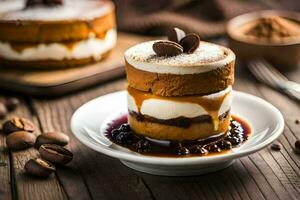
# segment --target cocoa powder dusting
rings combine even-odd
[[[264,39],[262,40],[277,41],[281,41],[289,37],[291,37],[300,36],[300,24],[291,20],[281,17],[277,16],[273,16],[271,17],[261,18],[257,20],[248,27],[245,32],[244,32],[246,36],[250,36],[258,40]]]

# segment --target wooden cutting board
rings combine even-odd
[[[17,69],[11,70],[0,67],[0,88],[33,96],[41,96],[45,97],[62,95],[68,93],[100,83],[124,75],[124,53],[126,49],[133,45],[146,40],[150,38],[120,33],[118,35],[117,46],[106,59],[101,62],[73,68],[50,70],[29,70]]]

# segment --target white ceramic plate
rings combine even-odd
[[[229,153],[212,156],[179,158],[158,157],[142,155],[131,151],[112,143],[103,135],[103,131],[109,122],[116,117],[127,110],[126,90],[102,96],[90,101],[79,108],[74,114],[71,121],[71,128],[77,139],[87,146],[108,156],[120,159],[122,163],[129,167],[139,171],[157,175],[180,176],[193,175],[202,174],[222,169],[233,163],[234,159],[251,154],[265,147],[275,140],[283,132],[284,126],[284,120],[280,112],[274,106],[260,98],[245,93],[234,91],[233,96],[232,113],[244,119],[250,123],[252,129],[252,133],[249,139],[239,148],[235,148]]]

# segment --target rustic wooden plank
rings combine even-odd
[[[88,100],[100,95],[116,90],[125,88],[125,84],[124,80],[121,80],[112,85],[106,85],[99,88],[93,88],[89,91],[86,91],[72,96],[68,96],[57,100],[47,101],[34,100],[34,105],[35,109],[38,114],[40,123],[44,130],[53,130],[53,129],[65,132],[71,137],[71,142],[67,147],[75,153],[74,160],[70,163],[69,167],[72,171],[69,170],[67,174],[58,169],[57,175],[65,190],[68,196],[77,197],[77,199],[84,199],[90,196],[92,199],[118,199],[124,197],[131,199],[153,199],[152,195],[149,191],[142,178],[135,171],[131,170],[124,166],[117,160],[109,158],[87,148],[74,138],[70,131],[69,125],[71,117],[76,108]],[[72,183],[77,182],[71,186],[67,183]],[[82,177],[81,181],[78,177]],[[75,175],[80,173],[80,176]]]
[[[125,167],[118,161],[96,153],[83,146],[73,138],[69,148],[76,152],[78,156],[70,168],[73,170],[67,175],[58,172],[59,181],[64,185],[68,182],[72,182],[73,178],[69,175],[77,172],[82,174],[85,184],[90,193],[93,198],[117,198],[117,195],[127,195],[132,198],[164,199],[168,198],[177,199],[277,199],[289,199],[298,196],[298,183],[296,179],[299,175],[297,169],[299,163],[294,161],[300,159],[292,154],[291,141],[286,139],[282,142],[286,149],[280,155],[276,155],[267,149],[237,161],[230,167],[217,173],[194,177],[165,177],[153,176],[133,171]],[[73,111],[83,103],[95,97],[117,90],[125,88],[125,81],[121,80],[108,85],[100,86],[78,94],[51,101],[46,101],[34,100],[34,106],[44,129],[58,129],[70,134],[69,125],[70,117]],[[236,79],[236,88],[258,95],[261,95],[257,85],[247,76]],[[71,190],[65,185],[65,190],[69,194]],[[284,134],[292,133],[288,130]],[[74,196],[79,192],[75,191]],[[281,173],[278,177],[276,173]],[[112,171],[116,172],[111,175]],[[285,144],[289,144],[288,148]],[[85,162],[85,166],[81,165]]]
[[[11,188],[10,179],[11,178],[10,171],[10,165],[9,154],[8,150],[6,146],[5,139],[5,135],[0,130],[0,199],[7,200],[12,198]],[[1,123],[5,120],[0,120],[0,124]]]
[[[235,163],[232,167],[234,171],[235,174],[237,174],[239,181],[240,179],[241,185],[238,185],[239,192],[240,191],[246,191],[246,194],[242,193],[244,195],[248,195],[250,196],[246,198],[255,199],[264,199],[263,193],[257,185],[255,181],[255,177],[251,176],[243,164],[240,159],[238,161],[237,159]],[[241,190],[239,189],[240,187],[241,189]],[[243,187],[240,186],[242,185]]]
[[[285,150],[276,153],[268,150],[263,150],[264,153],[260,153],[263,158],[268,164],[273,172],[271,173],[277,175],[277,180],[271,179],[273,187],[278,180],[283,184],[281,185],[277,185],[275,189],[276,192],[281,190],[282,186],[289,192],[287,194],[292,198],[296,199],[299,198],[299,166],[296,165],[295,160],[297,160],[289,144],[289,146],[287,142],[284,143],[288,146],[283,147],[290,149],[289,153],[284,153]],[[246,87],[248,92],[254,93],[258,96],[264,97],[269,101],[277,106],[277,105],[284,115],[287,124],[294,124],[290,118],[291,116],[294,117],[300,113],[294,111],[299,110],[299,105],[285,96],[266,87],[260,84],[254,87],[250,82],[243,79],[243,87],[247,86]],[[280,137],[285,138],[287,137],[291,140],[295,141],[295,138],[291,138],[290,131],[285,130],[283,136]],[[287,198],[284,196],[280,196],[285,193],[280,192],[276,193],[282,198]],[[291,110],[289,109],[293,109],[295,114],[290,114]]]
[[[36,199],[66,199],[66,197],[58,181],[55,176],[50,177],[47,179],[41,179],[35,178],[24,173],[24,169],[23,168],[25,164],[30,158],[34,158],[38,156],[38,151],[33,148],[22,151],[17,151],[11,152],[11,169],[13,170],[12,174],[14,175],[13,180],[15,187],[16,191],[12,191],[17,194],[18,199],[29,199],[27,200]],[[37,126],[37,135],[40,132],[36,118],[30,113],[27,104],[23,102],[19,107],[16,112],[12,113],[9,117],[13,115],[27,118],[33,121]]]
[[[126,190],[134,186],[136,189],[136,182],[141,182],[141,188],[136,191],[150,190],[145,192],[150,194],[146,197],[158,199],[172,198],[179,199],[187,198],[216,199],[241,199],[238,193],[240,187],[242,191],[246,191],[243,185],[239,185],[236,190],[231,186],[235,184],[231,181],[238,177],[233,177],[234,171],[233,169],[228,168],[228,174],[225,170],[218,174],[214,174],[190,178],[178,178],[160,177],[143,174],[129,169],[123,166],[117,161],[106,157],[99,154],[95,154],[81,145],[75,140],[70,143],[70,149],[76,149],[77,152],[80,152],[80,157],[78,161],[74,160],[77,166],[82,167],[77,170],[85,170],[81,172],[85,178],[86,182],[91,193],[94,198],[99,197],[104,198],[106,197],[113,198],[116,190],[121,194],[124,192],[122,187],[118,188],[121,180],[115,181],[118,178],[113,174],[111,174],[111,170],[116,168],[121,175],[128,174],[124,177],[131,176],[135,176],[137,181],[131,181],[129,179],[122,185],[129,185]],[[74,110],[80,105],[88,100],[97,96],[103,94],[116,90],[125,88],[125,81],[123,80],[115,84],[113,89],[107,86],[90,90],[79,95],[69,96],[61,99],[50,101],[45,101],[35,100],[34,104],[39,115],[42,126],[46,129],[58,129],[68,132],[69,130],[68,124],[72,113],[70,110]],[[89,162],[85,158],[93,156],[93,160],[102,160],[101,164],[98,168],[98,162],[94,162],[90,166],[79,166],[83,163]],[[59,174],[60,181],[63,182],[71,179],[63,174]],[[99,180],[105,180],[100,188],[95,185],[99,184]],[[116,185],[113,190],[109,189],[109,185]],[[249,199],[248,194],[243,194],[243,196]],[[110,163],[109,168],[107,165],[108,159]],[[221,174],[223,175],[224,179],[220,179]],[[187,197],[187,193],[190,195]]]

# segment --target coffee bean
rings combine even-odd
[[[186,33],[182,30],[176,27],[175,27],[173,28],[172,28],[168,31],[167,36],[168,36],[168,40],[178,43],[179,43],[180,40],[186,36]]]
[[[170,41],[158,41],[160,42],[155,42],[152,47],[155,53],[159,56],[175,56],[181,54],[183,51],[183,47],[178,44],[174,42]]]
[[[186,147],[179,147],[178,151],[178,155],[186,155],[190,154],[189,148],[188,150]]]
[[[55,171],[55,166],[53,165],[49,162],[45,160],[38,158],[34,159],[30,159],[25,165],[25,171],[30,174],[35,176],[45,178],[47,177]]]
[[[297,141],[296,139],[295,146],[295,152],[298,154],[300,154],[300,139],[298,139]]]
[[[40,146],[39,151],[40,154],[42,158],[53,163],[61,165],[64,165],[70,162],[73,158],[73,153],[68,150],[65,148],[55,144],[44,144]]]
[[[6,98],[5,104],[8,111],[14,111],[20,103],[19,99],[15,98],[16,97],[12,97],[7,99]]]
[[[47,132],[42,134],[38,136],[36,141],[35,145],[38,149],[42,144],[56,144],[62,146],[64,146],[68,144],[69,142],[69,137],[65,134],[60,132],[56,132],[52,131],[54,132]]]
[[[282,145],[279,143],[274,143],[271,145],[271,149],[276,151],[280,151],[282,149]]]
[[[295,122],[297,124],[299,124],[300,123],[298,119],[296,119]]]
[[[183,48],[184,52],[187,53],[191,54],[192,53],[199,47],[200,43],[200,38],[197,34],[191,33],[189,34],[188,34],[182,39],[181,40],[179,43]]]
[[[15,117],[7,121],[3,124],[3,132],[7,134],[9,134],[13,132],[20,131],[34,132],[35,128],[34,124],[29,120],[24,118]]]
[[[6,137],[6,143],[9,148],[15,150],[20,150],[28,148],[33,146],[36,140],[36,136],[34,134],[24,131],[18,131],[12,133]]]
[[[7,114],[7,109],[5,105],[1,102],[0,103],[0,120],[5,118]]]

